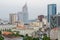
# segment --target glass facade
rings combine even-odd
[[[24,23],[27,23],[28,19],[28,9],[27,4],[25,4],[22,9],[23,15],[23,19]]]
[[[22,21],[23,23],[23,13],[22,12],[18,12],[18,21],[21,22]]]
[[[57,13],[56,10],[56,4],[49,4],[48,7],[48,22],[50,22],[50,17],[51,15],[55,15]]]
[[[22,9],[22,12],[18,12],[18,21],[20,22],[27,23],[28,19],[28,9],[27,4],[25,4]]]

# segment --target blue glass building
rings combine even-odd
[[[18,20],[19,22],[23,22],[25,25],[28,21],[28,8],[27,4],[25,4],[22,9],[22,12],[18,12]]]
[[[27,23],[28,19],[28,9],[27,4],[25,4],[22,9],[23,15],[23,20],[24,24]]]
[[[50,16],[52,15],[56,15],[57,12],[55,11],[57,11],[56,6],[56,4],[49,4],[48,7],[48,22],[50,22]]]

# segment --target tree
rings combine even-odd
[[[39,38],[33,38],[33,40],[39,40]]]
[[[42,40],[50,40],[50,37],[46,37],[48,36],[46,35],[45,34]]]
[[[20,37],[24,37],[24,35],[20,35]]]
[[[4,37],[0,36],[0,40],[4,40]]]
[[[0,30],[0,40],[4,40],[4,37],[2,37],[2,32]]]
[[[28,35],[27,33],[26,36],[23,37],[23,40],[33,40],[33,38],[29,36]]]
[[[17,31],[15,35],[16,36],[20,36],[19,31]]]
[[[28,36],[26,37],[24,37],[23,40],[33,40],[33,38]]]
[[[0,36],[2,34],[1,30],[0,32]]]

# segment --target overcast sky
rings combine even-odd
[[[47,5],[50,4],[57,4],[57,11],[60,12],[60,0],[0,0],[0,18],[5,19],[9,18],[9,13],[19,12],[22,11],[22,8],[25,3],[27,3],[28,7],[29,17],[29,19],[33,19],[37,18],[38,15],[43,15],[41,14],[46,15],[47,15]]]

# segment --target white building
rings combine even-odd
[[[30,28],[28,29],[23,29],[15,28],[17,29],[12,29],[12,31],[19,31],[19,34],[24,35],[29,34],[27,35],[32,36],[32,34],[35,30],[36,32],[36,30]]]
[[[1,24],[3,25],[0,25],[0,30],[11,29],[17,26],[15,25],[5,24]]]
[[[9,15],[9,21],[11,24],[15,24],[16,20],[16,14],[14,13],[10,14]]]

